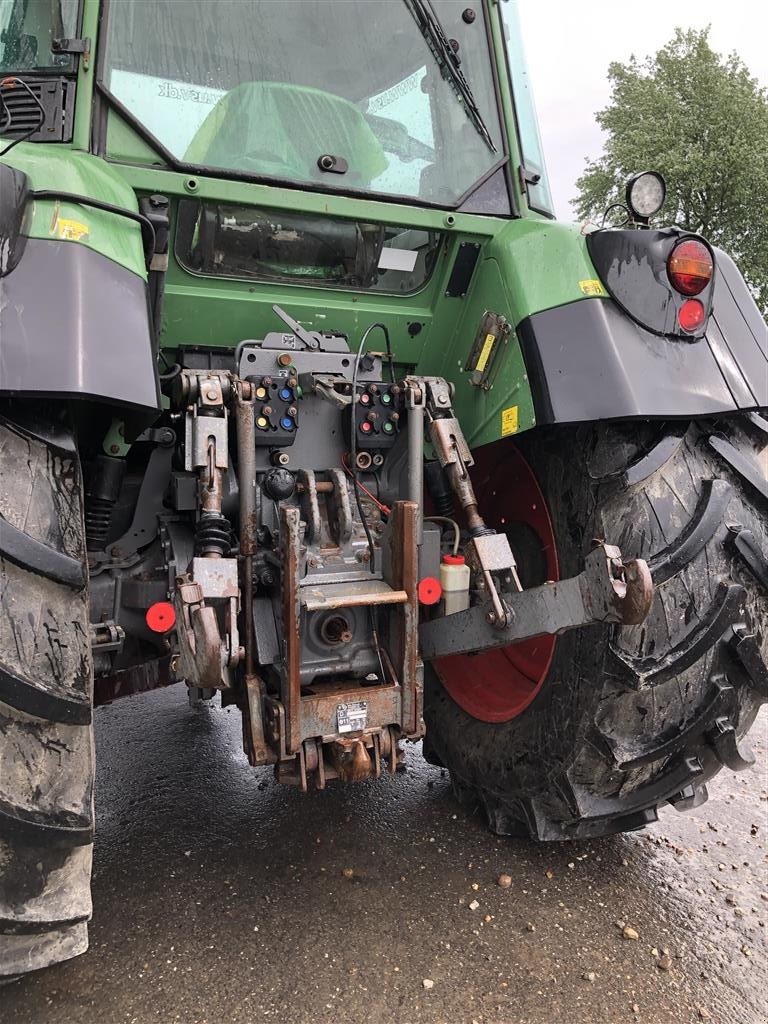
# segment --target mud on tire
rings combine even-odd
[[[60,417],[47,410],[45,424],[7,406],[0,408],[0,982],[80,954],[87,949],[87,924],[91,911],[90,884],[93,827],[92,673],[89,635],[80,470],[75,443]]]
[[[639,627],[591,627],[560,636],[544,686],[531,705],[517,718],[501,724],[487,724],[469,716],[448,696],[434,671],[427,672],[425,703],[427,757],[449,768],[456,793],[466,805],[483,807],[492,828],[500,834],[529,835],[543,840],[593,837],[634,829],[656,820],[659,807],[669,801],[681,810],[706,800],[706,782],[724,766],[737,770],[753,763],[744,737],[768,691],[768,422],[755,413],[716,421],[686,424],[610,424],[548,429],[520,439],[519,447],[530,464],[547,499],[557,542],[561,578],[578,574],[595,538],[619,544],[625,557],[645,557],[653,570],[657,591],[648,620]],[[513,509],[492,514],[514,519]],[[504,472],[501,453],[493,472]]]

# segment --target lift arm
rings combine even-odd
[[[619,548],[602,543],[586,557],[584,571],[576,577],[520,591],[502,592],[500,596],[507,612],[507,625],[497,628],[495,611],[486,603],[424,623],[420,626],[420,649],[423,659],[430,660],[452,654],[485,651],[545,634],[559,634],[571,629],[595,623],[639,624],[647,616],[653,596],[651,574],[645,561],[637,559],[623,564]]]

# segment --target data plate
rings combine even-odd
[[[356,701],[337,705],[337,727],[340,734],[363,730],[366,726],[367,722],[367,713],[368,705],[366,701]]]

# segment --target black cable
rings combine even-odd
[[[604,212],[601,224],[601,228],[605,227],[606,220],[610,212],[615,209],[622,209],[626,215],[624,221],[617,225],[612,225],[613,227],[622,226],[628,223],[630,215],[626,206],[620,202],[616,202],[609,205]]]
[[[45,108],[26,82],[16,76],[3,79],[0,83],[0,91],[10,83],[22,86],[27,92],[40,111],[40,118],[37,124],[32,127],[25,134],[14,140],[0,152],[0,156],[5,156],[14,147],[27,139],[44,125],[46,118]],[[6,115],[6,122],[2,129],[4,132],[11,126],[12,120],[12,115],[5,102],[4,98],[2,98],[2,105]]]
[[[364,331],[358,349],[352,376],[352,393],[350,439],[350,470],[352,475],[356,502],[370,550],[370,569],[373,574],[375,570],[375,556],[373,540],[362,505],[357,463],[357,440],[356,436],[357,420],[356,407],[358,400],[357,392],[359,367],[365,344],[371,332],[376,328],[380,328],[384,333],[386,341],[393,384],[394,382],[394,367],[390,340],[388,331],[385,325],[379,322],[374,322]]]
[[[152,222],[142,214],[119,206],[78,194],[49,189],[33,190],[30,194],[34,199],[56,199],[86,206],[133,220],[141,226],[146,263],[149,263],[154,252],[156,235]]]
[[[175,380],[182,373],[182,368],[179,363],[175,363],[169,366],[167,358],[161,349],[158,354],[160,359],[161,357],[168,368],[165,374],[159,374],[159,378],[161,385],[166,384],[166,385]]]
[[[391,382],[394,386],[396,382],[394,366],[394,362],[391,344],[390,337],[387,327],[383,324],[378,324],[384,333],[387,351]]]

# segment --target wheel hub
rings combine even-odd
[[[555,537],[545,500],[531,468],[517,448],[506,441],[482,448],[477,454],[472,476],[479,503],[486,512],[488,525],[508,535],[523,585],[529,587],[559,578]],[[438,659],[434,667],[443,685],[451,697],[466,713],[479,720],[491,723],[507,722],[522,714],[541,690],[551,664],[556,642],[555,636],[546,635],[475,655],[455,655]]]

